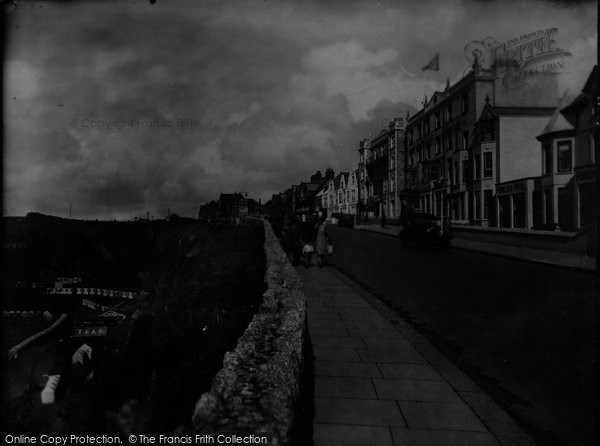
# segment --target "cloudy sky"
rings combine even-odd
[[[161,218],[168,211],[195,217],[199,204],[217,197],[220,192],[247,191],[250,197],[266,199],[319,169],[351,170],[356,167],[358,140],[378,133],[387,120],[418,108],[425,94],[462,76],[469,64],[464,55],[465,43],[491,36],[502,42],[543,28],[558,27],[557,43],[572,53],[564,86],[577,91],[594,64],[596,49],[596,2],[496,1],[283,1],[263,0],[231,1],[137,1],[124,2],[18,2],[8,8],[4,96],[5,125],[4,184],[4,215],[21,215],[34,211],[67,217],[70,203],[76,218],[127,218],[151,213]],[[421,70],[436,53],[440,53],[440,71]]]

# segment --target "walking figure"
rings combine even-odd
[[[328,235],[326,231],[327,223],[325,219],[321,218],[317,226],[316,245],[316,250],[318,257],[318,266],[322,267],[328,254]]]

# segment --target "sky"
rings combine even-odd
[[[501,42],[541,29],[557,27],[556,41],[571,53],[562,86],[578,93],[595,62],[597,41],[596,2],[500,1],[284,1],[262,0],[219,1],[133,1],[14,2],[7,9],[7,34],[4,65],[4,215],[23,215],[32,211],[67,217],[71,208],[73,218],[131,218],[149,213],[160,219],[169,212],[196,217],[200,205],[226,192],[241,191],[262,201],[330,166],[337,172],[357,169],[359,139],[376,136],[391,119],[420,109],[424,96],[460,79],[470,66],[464,51],[466,43],[490,36]],[[421,70],[438,53],[439,71]]]

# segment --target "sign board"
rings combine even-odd
[[[108,335],[108,327],[103,325],[99,325],[95,326],[79,326],[75,328],[75,332],[74,337],[102,337]]]
[[[518,182],[502,185],[496,185],[496,191],[498,195],[503,195],[523,192],[527,192],[527,183],[524,181]]]

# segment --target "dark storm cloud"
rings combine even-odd
[[[350,170],[356,167],[358,140],[376,135],[391,118],[404,115],[449,78],[457,79],[468,65],[462,50],[467,41],[493,35],[501,41],[544,27],[558,26],[560,42],[574,53],[573,86],[589,70],[589,55],[595,52],[595,4],[568,5],[540,2],[328,2],[269,2],[249,0],[237,2],[208,2],[44,3],[44,8],[19,8],[9,13],[5,91],[6,129],[6,212],[12,216],[34,210],[63,215],[68,203],[74,203],[74,215],[81,217],[125,217],[149,212],[164,216],[168,207],[180,214],[194,215],[200,202],[214,198],[222,191],[246,190],[254,197],[268,199],[271,194],[309,177],[316,169]],[[438,51],[441,71],[422,73],[421,68]],[[173,124],[169,126],[139,125],[156,121]]]

